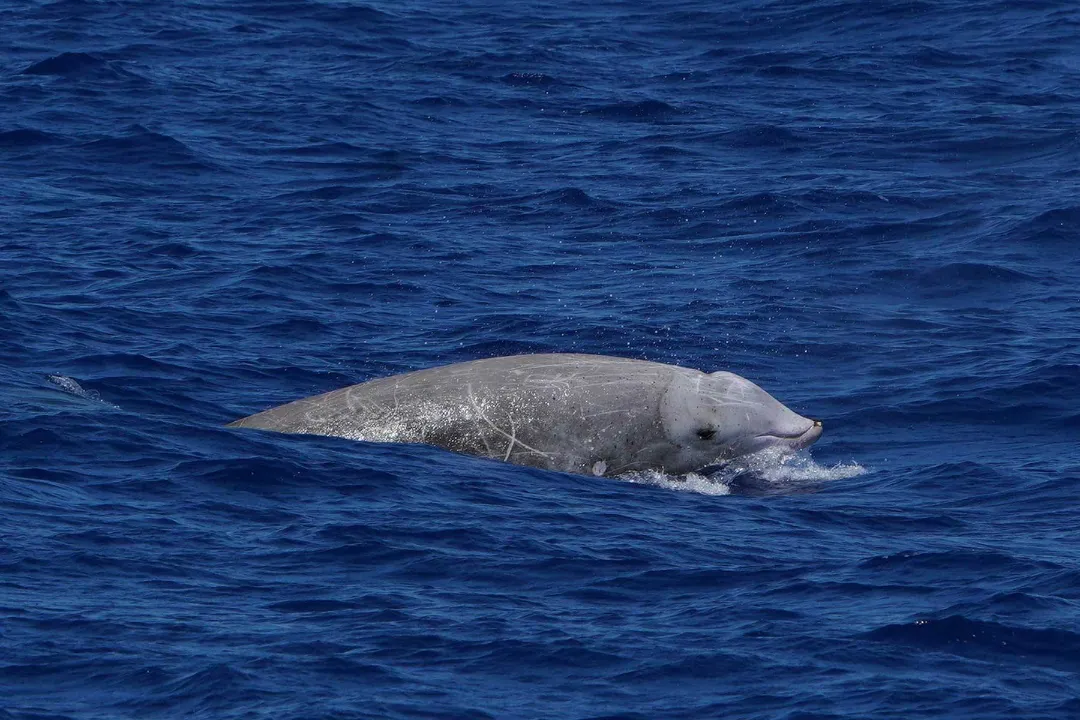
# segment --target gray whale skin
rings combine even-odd
[[[822,424],[794,413],[754,383],[729,372],[711,373],[648,361],[579,354],[536,354],[481,359],[377,379],[279,406],[233,422],[227,427],[256,428],[281,432],[338,436],[364,441],[430,444],[461,453],[553,470],[599,476],[646,470],[683,474],[772,446],[791,451],[808,446],[821,437]]]

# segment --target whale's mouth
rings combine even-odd
[[[801,432],[789,435],[775,434],[764,434],[753,437],[753,444],[732,456],[720,459],[695,471],[702,475],[709,475],[715,472],[726,468],[731,461],[739,457],[771,448],[777,448],[783,451],[796,451],[810,446],[820,438],[823,432],[823,423],[818,420],[812,420],[809,428]]]
[[[819,420],[812,420],[809,428],[803,431],[789,435],[781,434],[764,434],[756,436],[755,440],[786,446],[794,450],[801,449],[809,446],[818,440],[821,436],[823,432],[823,423]]]

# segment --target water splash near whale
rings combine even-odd
[[[771,448],[712,467],[706,472],[675,475],[654,471],[628,473],[619,477],[630,482],[707,495],[721,495],[738,494],[761,495],[785,494],[811,491],[828,482],[864,475],[868,470],[857,462],[840,463],[825,465],[816,462],[808,451],[788,452],[779,449]]]

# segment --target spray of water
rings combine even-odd
[[[806,450],[792,453],[771,448],[711,468],[704,474],[670,475],[654,471],[637,472],[623,475],[622,479],[637,483],[652,485],[674,490],[711,495],[723,495],[742,492],[757,494],[778,494],[804,491],[830,481],[849,478],[864,474],[867,470],[857,463],[839,463],[829,466],[818,464]]]
[[[726,495],[731,494],[731,488],[725,483],[713,480],[709,477],[692,473],[685,475],[670,475],[654,470],[648,470],[628,473],[621,475],[620,479],[639,484],[651,485],[677,491],[692,492],[708,495]]]

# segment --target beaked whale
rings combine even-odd
[[[524,465],[583,474],[610,476],[643,469],[681,475],[766,448],[797,449],[809,446],[822,435],[822,423],[796,414],[749,380],[728,372],[710,373],[656,362],[581,354],[534,354],[476,360],[377,379],[272,408],[231,423],[229,427],[254,428],[283,432],[338,436],[364,441],[432,444],[452,451]]]

